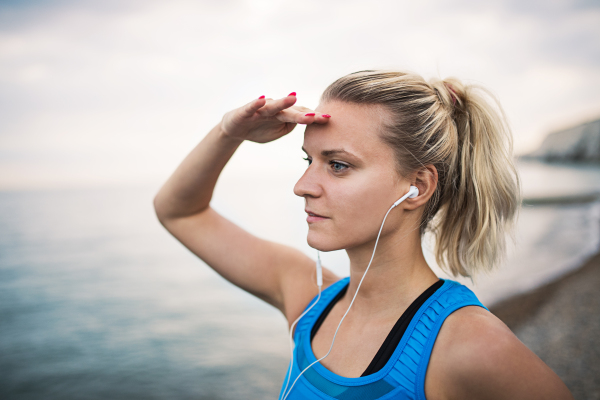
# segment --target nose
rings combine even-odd
[[[322,187],[319,182],[315,166],[313,162],[307,169],[302,176],[297,182],[294,187],[294,194],[300,197],[311,197],[315,198],[321,196],[322,192]]]

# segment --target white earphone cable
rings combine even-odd
[[[327,357],[330,353],[332,349],[338,332],[343,321],[350,310],[355,300],[359,290],[366,275],[372,263],[377,246],[384,224],[389,213],[394,208],[410,195],[411,193],[409,192],[399,200],[392,205],[385,215],[378,234],[377,237],[372,255],[368,265],[360,281],[356,291],[348,308],[339,323],[336,330],[328,352],[324,356],[308,365],[297,377],[287,393],[282,399],[285,400],[300,377],[311,367],[316,363],[321,361]],[[290,368],[290,376],[291,374],[291,367]],[[285,394],[285,388],[283,392]],[[292,366],[294,364],[289,364]],[[293,350],[292,355],[293,357]],[[286,388],[287,390],[287,383]]]
[[[371,254],[371,259],[369,260],[369,264],[365,270],[352,299],[352,300],[333,335],[333,339],[331,342],[331,346],[329,346],[329,351],[322,357],[317,360],[312,362],[308,367],[304,368],[296,378],[292,384],[289,391],[286,394],[285,392],[289,383],[290,376],[292,371],[293,363],[290,363],[290,373],[288,376],[288,380],[282,393],[285,393],[285,395],[282,400],[286,400],[298,380],[308,369],[317,363],[324,360],[329,354],[333,348],[333,344],[344,319],[352,307],[352,306],[364,279],[367,274],[375,256],[375,250],[377,250],[377,245],[379,242],[379,236],[381,236],[381,231],[383,231],[383,226],[388,215],[396,206],[404,201],[408,197],[414,198],[419,195],[419,191],[417,187],[411,186],[409,191],[403,196],[394,203],[390,208],[383,218],[379,232],[375,241],[375,245],[373,248],[373,254]],[[321,267],[321,259],[317,252],[318,261],[317,262],[317,268]],[[319,286],[319,299],[321,296],[321,286]],[[293,362],[294,352],[292,349],[292,360]],[[300,316],[300,317],[310,310],[310,309]],[[314,306],[317,302],[312,305]],[[291,339],[291,332],[290,337]],[[292,327],[293,330],[293,324]]]
[[[320,259],[320,254],[317,250],[317,255],[318,259],[317,263],[317,272],[318,292],[318,296],[315,302],[307,309],[295,320],[291,326],[290,331],[289,339],[291,355],[289,370],[288,375],[286,382],[286,385],[282,393],[285,393],[289,384],[289,380],[292,372],[294,355],[293,348],[294,348],[293,341],[293,336],[294,328],[301,318],[309,312],[319,301],[321,297],[321,290],[322,280],[319,279]]]

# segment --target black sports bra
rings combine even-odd
[[[383,368],[389,360],[401,340],[413,317],[426,300],[442,286],[444,281],[441,278],[427,289],[416,299],[412,303],[404,312],[395,324],[371,362],[361,376],[366,376],[375,373]],[[330,302],[316,321],[311,331],[311,342],[323,322],[333,307],[344,295],[348,288],[347,284]]]

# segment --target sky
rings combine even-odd
[[[596,1],[447,1],[443,0],[403,1],[242,1],[232,0],[210,1],[0,1],[0,190],[11,190],[111,185],[154,185],[162,183],[207,132],[221,120],[223,114],[261,95],[277,98],[296,90],[299,104],[315,109],[321,92],[336,79],[353,71],[379,68],[409,70],[426,78],[455,76],[468,83],[482,84],[496,94],[505,110],[514,134],[515,153],[525,153],[535,148],[548,132],[600,117],[600,4]],[[306,167],[301,150],[303,126],[299,126],[287,136],[267,145],[244,143],[226,168],[227,176],[298,174]]]

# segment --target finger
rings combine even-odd
[[[282,111],[294,105],[297,99],[295,92],[291,92],[287,97],[267,102],[267,104],[259,110],[259,114],[263,116],[273,116]]]
[[[314,112],[310,109],[302,106],[294,106],[287,109],[282,110],[273,117],[282,122],[298,124],[296,123],[305,124],[314,118],[305,114]]]
[[[267,100],[264,96],[259,97],[259,98],[252,101],[246,105],[242,107],[242,113],[244,117],[250,117],[255,114],[258,110],[266,104]]]
[[[327,114],[319,113],[314,113],[316,114],[314,117],[314,123],[323,124],[324,124],[328,123],[331,118],[331,115]]]
[[[331,117],[330,115],[312,111],[308,109],[306,110],[301,110],[296,109],[292,110],[286,110],[281,113],[283,118],[285,114],[289,114],[285,117],[290,120],[300,124],[308,125],[313,123],[324,124],[328,123],[328,122]]]

